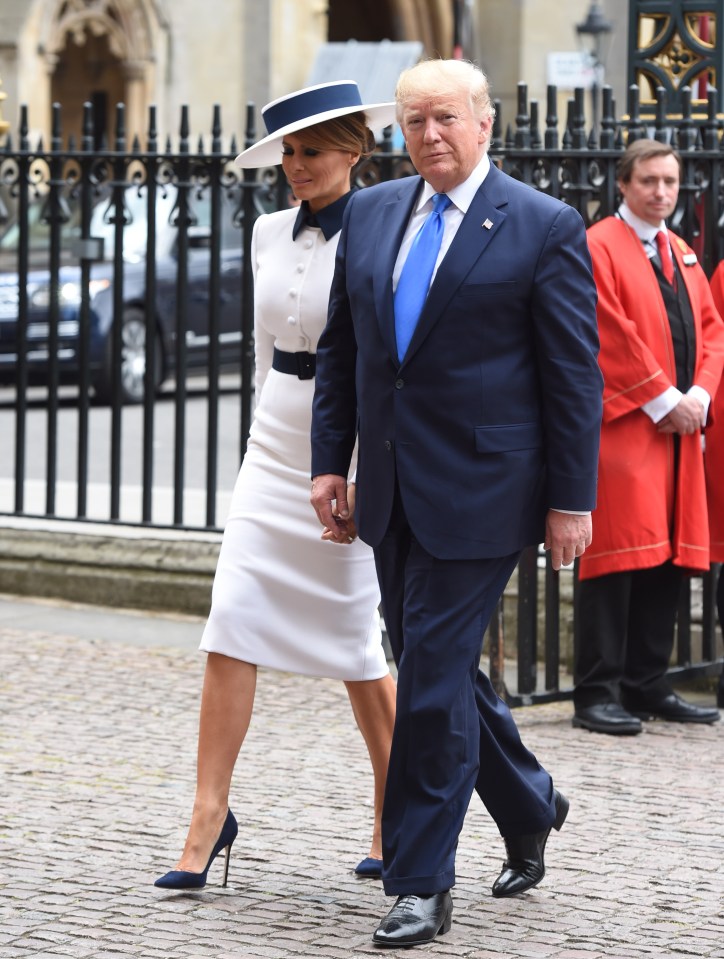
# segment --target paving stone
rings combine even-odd
[[[154,617],[160,634],[151,645],[73,635],[64,628],[63,608],[58,608],[57,631],[0,626],[0,779],[4,796],[0,815],[0,954],[3,959],[96,959],[192,957],[196,959],[347,959],[378,954],[370,935],[392,903],[377,882],[357,879],[351,870],[368,849],[372,820],[372,785],[368,759],[342,684],[260,671],[254,719],[232,783],[232,805],[240,824],[226,890],[219,886],[222,864],[213,864],[205,890],[172,894],[152,887],[153,879],[173,865],[182,846],[194,792],[196,735],[203,657],[173,644],[173,622]],[[724,936],[724,835],[720,824],[724,783],[724,724],[702,727],[653,722],[636,738],[597,736],[571,727],[569,704],[548,704],[515,711],[523,736],[572,802],[564,830],[552,834],[547,851],[547,876],[538,888],[514,900],[494,900],[489,891],[505,855],[497,829],[474,797],[460,842],[452,931],[414,953],[444,959],[639,959],[671,957],[721,959]]]

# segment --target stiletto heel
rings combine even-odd
[[[226,850],[223,880],[223,887],[227,886],[231,848],[238,834],[238,825],[233,813],[229,809],[219,837],[213,848],[205,869],[200,873],[181,870],[175,870],[169,872],[155,881],[154,886],[171,889],[199,889],[205,886],[209,869],[214,860],[222,850]]]
[[[225,857],[224,872],[222,886],[225,888],[227,885],[228,875],[230,862],[230,858],[231,848],[232,844],[230,843],[226,848],[225,853]]]

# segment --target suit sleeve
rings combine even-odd
[[[532,308],[538,367],[541,384],[547,467],[547,500],[549,508],[564,510],[589,510],[595,507],[603,384],[597,360],[598,338],[596,319],[596,289],[593,280],[584,224],[579,214],[570,207],[563,207],[553,221],[539,258],[535,276]]]
[[[335,261],[335,269],[331,287],[327,323],[317,345],[317,361],[311,432],[312,462],[312,476],[323,474],[348,476],[356,439],[357,411],[355,377],[357,351],[355,334],[347,288],[346,240],[354,204],[354,195],[347,206]]]

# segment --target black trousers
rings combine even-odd
[[[656,700],[671,691],[665,678],[673,646],[676,618],[683,571],[669,562],[654,568],[617,573],[582,581],[579,586],[579,642],[576,654],[574,704],[583,707],[599,703]]]

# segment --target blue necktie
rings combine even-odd
[[[403,359],[415,329],[429,289],[440,248],[444,231],[443,212],[452,202],[446,194],[434,194],[433,199],[433,210],[427,217],[414,239],[400,275],[394,299],[395,328],[399,361]]]

